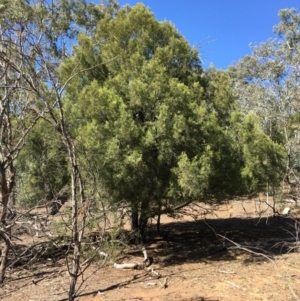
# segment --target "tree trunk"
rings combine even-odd
[[[142,201],[141,207],[141,211],[139,221],[139,230],[141,237],[143,243],[145,239],[147,225],[149,216],[148,217],[149,202],[147,201]]]
[[[160,237],[160,228],[161,214],[161,210],[162,204],[161,206],[161,201],[159,201],[158,204],[158,210],[157,225],[157,233]]]
[[[77,188],[77,182],[79,182],[80,196],[83,203],[83,197],[84,195],[83,190],[83,186],[81,180],[80,174],[77,165],[77,160],[75,147],[71,140],[66,137],[66,142],[68,149],[72,173],[71,176],[72,202],[72,243],[74,246],[73,256],[72,263],[72,268],[70,274],[70,278],[69,293],[68,300],[71,301],[75,300],[76,285],[79,274],[80,265],[81,249],[81,243],[83,235],[85,224],[85,217],[86,213],[84,213],[82,220],[82,224],[79,228],[78,221],[78,211]]]
[[[0,163],[0,202],[2,206],[2,211],[0,217],[0,237],[4,242],[4,247],[1,251],[0,274],[0,283],[3,283],[5,276],[6,267],[7,263],[7,259],[10,247],[10,242],[9,238],[11,229],[10,227],[4,227],[8,225],[7,224],[6,218],[8,210],[8,205],[11,191],[14,183],[13,178],[13,173],[11,173],[9,181],[7,180],[6,173],[6,168],[4,167],[4,163]],[[10,168],[12,169],[12,162]]]
[[[1,163],[0,166],[0,201],[2,205],[2,210],[0,218],[0,223],[4,225],[6,225],[6,220],[7,210],[9,199],[9,189],[7,183],[5,168],[3,163]]]
[[[75,300],[75,296],[76,286],[78,275],[80,264],[80,243],[76,243],[75,245],[74,243],[74,248],[72,264],[72,269],[70,274],[70,278],[69,293],[68,300],[71,301]]]
[[[148,215],[148,210],[149,202],[147,201],[142,201],[141,205],[140,212],[137,204],[132,204],[131,221],[131,230],[133,231],[138,230],[141,240],[144,241],[145,237],[145,233],[149,216]]]
[[[70,158],[72,163],[72,176],[71,174],[72,182],[72,236],[72,243],[74,246],[73,256],[72,263],[72,268],[70,274],[69,297],[69,301],[73,301],[75,298],[75,294],[76,284],[78,276],[79,267],[80,253],[80,245],[78,231],[78,206],[76,196],[76,167],[73,163],[73,158]]]
[[[7,264],[7,260],[10,247],[10,242],[8,237],[6,233],[1,233],[0,231],[0,238],[3,239],[4,243],[4,246],[0,253],[1,256],[0,257],[1,262],[0,265],[0,283],[4,283],[3,282],[5,278],[5,273]]]
[[[139,226],[138,211],[138,206],[135,205],[137,204],[132,204],[131,221],[131,230],[133,231],[138,230]]]

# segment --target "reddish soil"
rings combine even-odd
[[[152,300],[209,301],[271,300],[280,301],[295,300],[294,294],[300,297],[300,256],[296,245],[291,243],[296,234],[295,219],[298,215],[298,208],[292,208],[292,217],[271,217],[271,212],[267,211],[259,217],[259,203],[254,201],[234,202],[221,206],[208,214],[200,216],[197,220],[187,217],[178,220],[164,217],[161,229],[161,237],[156,235],[154,229],[149,231],[149,236],[145,245],[149,255],[155,260],[152,266],[154,272],[146,270],[122,270],[114,268],[112,261],[103,267],[101,262],[94,263],[84,272],[84,279],[88,278],[80,288],[77,300],[84,301],[121,300],[139,300],[148,301]],[[6,281],[0,288],[0,300],[15,301],[22,300],[57,301],[67,298],[69,280],[63,258],[56,261],[47,260],[38,264],[34,264],[26,269],[22,267],[17,267],[8,271]],[[115,261],[120,262],[142,262],[143,258],[141,247],[126,249]],[[242,249],[231,244],[227,239],[246,247],[249,251]]]

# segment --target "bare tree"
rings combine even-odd
[[[14,224],[14,220],[8,221],[7,217],[9,208],[10,197],[15,183],[15,177],[14,162],[25,143],[25,139],[37,122],[40,117],[32,111],[32,107],[39,103],[39,89],[41,78],[40,68],[36,66],[38,62],[38,57],[36,54],[36,50],[39,46],[38,38],[33,44],[31,39],[33,34],[29,34],[30,29],[25,22],[16,22],[10,23],[8,19],[7,22],[0,24],[0,85],[1,89],[0,96],[0,169],[0,236],[4,242],[4,246],[1,253],[0,274],[0,283],[4,281],[4,276],[7,260],[8,253],[11,246],[10,233],[11,229]]]
[[[72,234],[72,238],[71,242],[73,250],[72,264],[70,266],[69,258],[66,257],[67,268],[70,276],[69,297],[70,301],[75,299],[76,285],[78,277],[81,275],[80,269],[81,249],[82,241],[84,234],[86,219],[89,203],[85,198],[84,187],[78,157],[78,153],[75,142],[75,137],[73,137],[72,132],[68,126],[69,123],[65,116],[63,101],[63,98],[66,86],[71,82],[73,78],[83,72],[87,72],[103,64],[102,63],[83,70],[78,70],[75,68],[69,78],[63,83],[59,83],[59,76],[54,76],[56,70],[45,62],[46,71],[48,75],[48,78],[52,80],[51,84],[54,97],[54,105],[50,106],[48,102],[46,103],[48,115],[46,115],[35,109],[37,115],[49,122],[58,132],[67,150],[71,173],[71,191],[72,213],[72,225],[71,230]],[[82,209],[79,211],[79,206]]]
[[[79,172],[75,147],[64,117],[62,98],[64,87],[58,83],[58,67],[61,61],[72,49],[71,45],[78,31],[75,21],[81,6],[85,7],[85,0],[71,0],[68,6],[64,5],[58,0],[49,2],[44,0],[21,1],[14,0],[10,1],[3,1],[0,6],[0,92],[0,213],[0,237],[4,242],[1,252],[0,273],[0,283],[4,281],[8,253],[12,245],[10,233],[16,219],[7,220],[10,199],[15,183],[15,174],[14,163],[23,147],[26,139],[40,118],[45,118],[55,127],[60,134],[68,152],[71,170],[72,210],[73,217],[72,234],[74,249],[73,267],[70,271],[71,279],[70,291],[75,292],[72,288],[76,282],[74,275],[78,275],[80,252],[80,243],[84,227],[85,217],[81,218],[82,226],[79,234],[77,195],[79,193],[81,202],[84,202],[83,186]],[[84,17],[80,21],[84,24]],[[93,25],[89,23],[89,29]]]

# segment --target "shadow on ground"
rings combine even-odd
[[[241,249],[235,243],[254,252],[267,255],[271,258],[275,255],[283,254],[296,250],[295,246],[296,238],[296,228],[295,224],[298,224],[295,219],[280,217],[271,217],[267,218],[246,218],[207,219],[191,222],[176,222],[165,224],[161,226],[161,235],[157,236],[154,228],[149,230],[149,235],[147,239],[147,243],[150,256],[153,256],[156,262],[164,266],[178,265],[189,262],[193,263],[207,261],[234,260],[241,252],[245,252],[250,255],[243,263],[252,262],[259,262],[260,258],[267,261],[266,257],[256,255]]]

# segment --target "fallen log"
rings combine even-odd
[[[144,269],[143,264],[135,263],[126,263],[120,264],[114,263],[114,268],[123,269]]]
[[[146,249],[143,246],[142,251],[142,252],[144,256],[144,261],[141,263],[136,262],[132,263],[121,263],[123,264],[114,263],[114,268],[123,269],[143,269],[149,267],[153,262],[153,258],[148,256]]]

